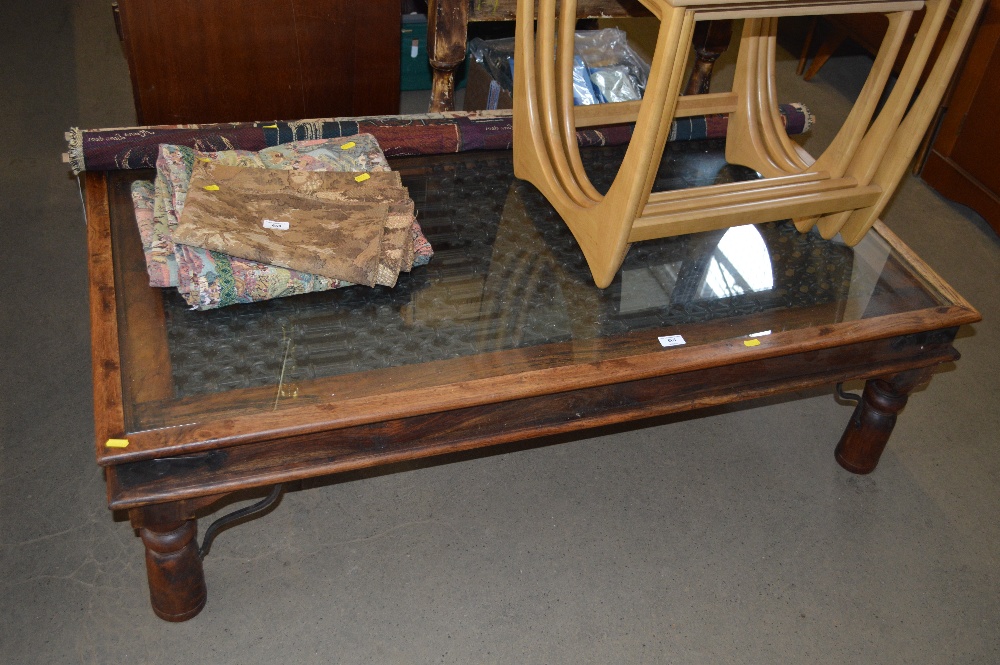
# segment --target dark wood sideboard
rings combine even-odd
[[[984,217],[994,230],[1000,233],[1000,170],[996,165],[1000,149],[1000,134],[995,123],[997,110],[1000,106],[1000,5],[993,1],[987,3],[978,30],[970,44],[966,62],[958,74],[945,114],[921,175],[924,180],[944,196],[968,206]]]
[[[400,4],[396,0],[147,0],[119,0],[113,5],[119,34],[129,64],[138,123],[142,125],[196,123],[387,114],[398,113],[400,81]]]

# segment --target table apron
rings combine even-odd
[[[956,360],[959,354],[951,345],[956,329],[952,328],[755,361],[459,409],[322,432],[228,447],[201,453],[118,464],[107,469],[110,508],[121,509],[201,497],[446,454],[770,396],[843,381],[879,377]]]

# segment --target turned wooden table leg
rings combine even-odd
[[[201,558],[198,552],[196,521],[189,506],[184,501],[143,507],[130,510],[131,523],[136,527],[145,547],[145,555],[151,603],[155,614],[165,620],[175,622],[185,621],[197,615],[206,604],[207,592]]]
[[[732,31],[732,20],[703,21],[696,23],[692,43],[695,54],[695,62],[683,95],[709,94],[711,77],[715,62],[730,46]]]
[[[454,111],[455,75],[458,68],[465,60],[469,11],[469,0],[428,0],[428,11],[427,47],[429,60],[432,70],[432,88],[429,112]]]
[[[852,473],[867,474],[875,469],[894,427],[898,414],[906,404],[910,391],[930,377],[931,368],[919,368],[890,376],[867,381],[862,396],[862,400],[850,421],[835,451],[835,458],[841,466]]]

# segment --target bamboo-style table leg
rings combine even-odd
[[[844,469],[857,474],[868,474],[875,469],[894,427],[898,414],[906,404],[911,391],[930,377],[931,368],[920,368],[867,381],[859,404],[835,450],[835,458]]]

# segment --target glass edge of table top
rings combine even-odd
[[[635,245],[614,285],[602,291],[594,286],[569,232],[533,187],[506,173],[480,173],[484,165],[509,162],[509,152],[456,154],[391,160],[411,189],[422,225],[437,252],[430,264],[402,277],[398,290],[358,287],[200,312],[189,311],[176,297],[125,278],[126,269],[137,271],[134,224],[113,228],[125,425],[127,435],[234,418],[292,416],[303,407],[353,406],[465,384],[489,392],[490,384],[514,374],[557,377],[582,366],[595,375],[615,365],[646,366],[643,371],[669,373],[689,357],[714,355],[716,365],[739,361],[741,352],[762,354],[779,339],[805,349],[830,345],[809,330],[821,326],[828,332],[847,326],[868,337],[888,337],[910,329],[948,327],[964,316],[951,310],[972,308],[881,224],[854,248],[796,232],[789,223],[741,227]],[[109,173],[109,198],[120,197],[131,181],[146,173]],[[164,312],[162,329],[136,322],[159,307]],[[119,246],[132,233],[131,266],[124,266]],[[793,289],[806,278],[810,292],[797,299]],[[896,315],[919,314],[926,320],[917,324]],[[491,219],[472,225],[472,216]]]

